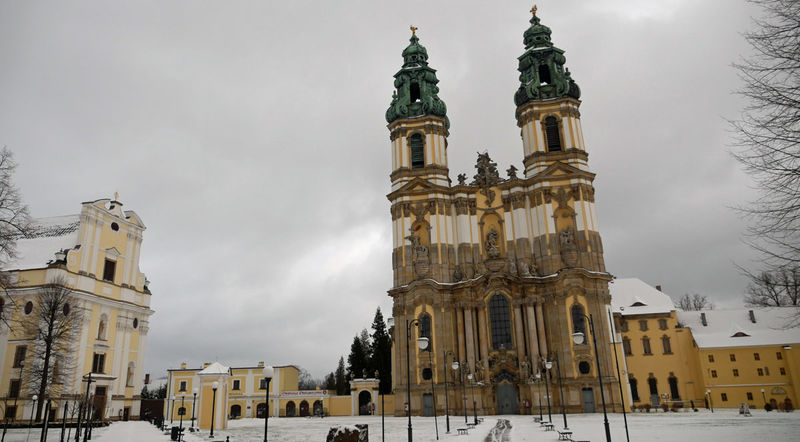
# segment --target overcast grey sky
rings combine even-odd
[[[528,26],[530,1],[285,1],[58,2],[0,1],[0,144],[12,149],[19,164],[15,179],[35,217],[78,213],[81,202],[119,194],[126,208],[137,212],[147,225],[140,265],[151,282],[153,309],[145,369],[157,377],[184,360],[193,366],[216,358],[227,364],[298,364],[321,378],[348,352],[353,336],[370,325],[376,306],[391,316],[390,287],[389,143],[384,116],[413,23],[429,54],[452,125],[449,140],[450,175],[474,173],[476,151],[487,149],[503,171],[512,163],[522,170],[522,146],[514,118],[513,94],[518,86],[516,58],[523,53],[522,35]],[[732,92],[740,83],[730,64],[749,51],[740,33],[748,28],[753,8],[742,1],[637,0],[575,1],[538,1],[539,15],[552,30],[553,43],[566,51],[567,66],[582,89],[582,120],[595,178],[598,213],[608,270],[618,277],[638,277],[676,297],[688,292],[706,294],[718,305],[740,306],[745,283],[733,263],[750,265],[755,255],[741,242],[744,223],[731,208],[753,196],[748,179],[727,152],[730,138],[725,119],[737,116],[742,103]]]

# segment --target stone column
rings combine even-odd
[[[536,327],[536,321],[534,309],[534,305],[532,303],[528,303],[525,307],[526,311],[527,326],[529,349],[530,356],[533,363],[536,364],[540,356],[539,349]]]
[[[487,322],[486,317],[487,311],[485,302],[479,302],[477,311],[478,319],[478,329],[480,344],[480,359],[486,364],[488,360],[488,343]]]
[[[457,329],[456,333],[457,335],[458,349],[456,357],[463,363],[466,358],[466,354],[465,339],[466,334],[464,322],[464,310],[461,306],[457,306],[455,310],[455,314],[457,318]]]
[[[473,320],[474,308],[464,308],[465,333],[466,341],[466,355],[468,366],[474,373],[475,349]]]
[[[539,350],[541,355],[547,355],[548,353],[543,315],[543,302],[540,302],[535,305],[537,327],[539,343]]]
[[[522,318],[523,312],[520,300],[516,300],[513,302],[514,318],[514,328],[518,359],[521,361],[526,358]]]

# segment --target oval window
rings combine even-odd
[[[67,303],[65,303],[63,307],[63,312],[64,316],[68,316],[70,312],[70,305]]]
[[[133,321],[133,327],[134,329],[138,328],[138,318],[134,318]]]
[[[117,231],[119,230],[119,226],[116,222],[112,222],[111,224],[111,228],[113,231]]]
[[[578,365],[579,370],[581,374],[589,374],[590,372],[591,367],[589,363],[585,361],[581,361]]]
[[[25,304],[24,309],[24,313],[27,315],[31,313],[33,309],[33,303],[30,301],[29,301]]]
[[[430,380],[432,377],[432,372],[431,368],[424,368],[422,371],[422,378],[425,380]]]

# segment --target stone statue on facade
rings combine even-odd
[[[499,233],[493,228],[487,233],[486,246],[487,253],[490,259],[497,259],[500,255],[500,251],[498,247]]]

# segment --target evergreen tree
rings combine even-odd
[[[337,395],[345,395],[349,393],[349,386],[347,382],[347,379],[344,362],[344,358],[340,357],[337,368],[335,372],[335,387]]]
[[[356,378],[361,378],[365,372],[369,370],[369,346],[364,346],[364,332],[361,336],[357,335],[354,337],[350,353],[348,357],[348,372],[351,377]],[[368,333],[367,335],[367,345],[369,342]]]
[[[380,392],[384,394],[391,393],[392,378],[391,367],[391,352],[392,342],[385,324],[383,316],[379,307],[376,311],[372,325],[372,339],[370,363],[372,374],[377,370],[380,376]]]
[[[336,377],[334,373],[335,372],[330,372],[329,374],[325,376],[323,383],[323,387],[325,390],[332,391],[336,391],[337,386],[336,385]]]

